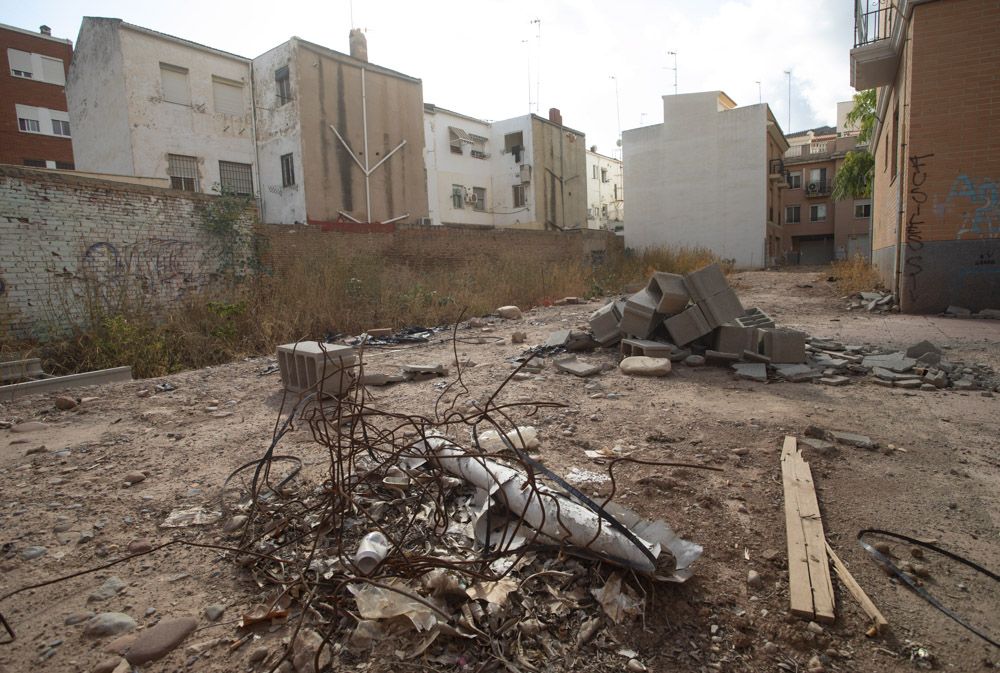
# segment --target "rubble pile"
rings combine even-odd
[[[899,308],[894,294],[890,292],[873,291],[871,292],[860,292],[848,297],[849,302],[847,306],[847,310],[858,310],[863,309],[869,312],[874,312],[883,313],[893,311],[898,312]]]

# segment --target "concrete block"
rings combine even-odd
[[[656,285],[660,295],[660,299],[657,308],[657,312],[667,315],[674,315],[684,310],[690,301],[690,296],[683,276],[664,272],[654,272],[649,282],[650,286]]]
[[[277,350],[277,358],[283,385],[287,391],[294,393],[309,393],[314,392],[337,396],[345,394],[354,383],[356,376],[354,370],[358,363],[355,348],[312,341],[304,341],[279,346]]]
[[[758,333],[756,328],[748,328],[733,324],[726,324],[716,328],[713,335],[713,344],[714,350],[733,353],[741,353],[746,350],[758,352]]]
[[[743,359],[749,362],[757,362],[767,364],[771,364],[772,362],[771,358],[756,351],[748,350],[744,350],[741,355]]]
[[[643,355],[655,358],[670,358],[678,349],[674,344],[648,340],[627,338],[622,340],[620,346],[621,354],[626,357]]]
[[[684,278],[687,289],[692,301],[699,302],[729,289],[724,273],[718,264],[713,264],[687,274]]]
[[[619,324],[622,318],[618,303],[614,302],[609,303],[593,312],[590,317],[589,321],[595,340],[604,346],[612,345],[621,339],[621,332],[619,328]]]
[[[738,363],[732,365],[737,377],[762,382],[767,382],[767,376],[766,365],[759,363]]]
[[[558,330],[551,333],[543,346],[551,348],[564,346],[569,339],[570,335],[570,330]]]
[[[735,323],[743,327],[772,328],[775,326],[775,321],[768,315],[758,308],[750,308],[743,315],[735,319]]]
[[[806,334],[795,330],[770,328],[761,330],[761,336],[762,352],[775,363],[804,363],[806,359],[805,345],[806,341]]]
[[[695,305],[688,308],[676,315],[666,319],[663,323],[674,343],[682,346],[710,333],[711,329],[706,320],[699,306]]]
[[[715,328],[732,321],[744,315],[745,311],[736,293],[727,287],[725,290],[702,300],[698,303],[710,327]]]

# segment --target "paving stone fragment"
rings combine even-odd
[[[820,384],[831,386],[842,386],[847,385],[851,382],[847,376],[828,376],[817,379]]]
[[[886,354],[865,356],[861,365],[872,369],[878,367],[898,373],[903,373],[911,370],[916,364],[916,359],[907,357],[901,352]]]
[[[766,366],[762,363],[737,363],[732,365],[737,377],[760,382],[767,382],[767,373]]]
[[[575,356],[562,358],[554,361],[555,368],[561,371],[580,377],[588,377],[600,373],[602,369],[601,365],[593,364],[588,364],[578,360]]]
[[[670,360],[665,358],[653,358],[645,356],[632,356],[623,359],[619,365],[622,372],[631,375],[661,377],[669,374],[672,368]]]
[[[818,371],[806,364],[778,364],[773,367],[778,375],[791,382],[799,382],[811,380],[818,378],[823,375]]]
[[[909,378],[911,379],[900,380],[894,381],[893,386],[904,389],[915,389],[919,388],[922,384],[921,380],[917,378]]]
[[[924,382],[938,388],[942,388],[946,387],[949,381],[947,374],[943,371],[939,370],[934,370],[927,372],[923,378]]]

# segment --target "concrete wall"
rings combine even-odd
[[[532,116],[534,164],[532,170],[535,187],[536,211],[545,227],[563,230],[587,228],[586,148],[585,135],[537,116]]]
[[[616,225],[620,226],[624,219],[624,190],[622,161],[588,150],[586,154],[586,167],[588,222],[588,228],[601,229],[614,229]]]
[[[534,150],[534,132],[531,114],[491,123],[491,141],[496,149],[491,158],[491,168],[493,172],[495,224],[499,227],[538,229],[543,228],[538,216],[540,205],[537,201],[539,192],[540,173]],[[515,155],[505,150],[505,135],[521,131],[524,144],[521,161],[517,163]],[[526,200],[524,205],[515,207],[513,188],[515,184],[523,184]],[[522,183],[522,166],[527,166],[527,181]]]
[[[664,123],[626,131],[623,135],[624,180],[629,190],[629,208],[625,226],[625,243],[630,248],[669,246],[705,247],[742,268],[761,268],[766,264],[767,208],[767,106],[763,104],[727,109],[721,91],[664,96]]]
[[[299,63],[293,57],[294,39],[278,46],[253,60],[252,69],[256,102],[257,156],[260,181],[262,220],[266,222],[305,223],[307,218],[304,186],[305,180],[299,111],[300,101]],[[288,67],[291,87],[292,100],[283,102],[278,99],[275,72],[282,67]],[[295,183],[286,187],[283,183],[281,157],[292,153]]]
[[[422,86],[419,80],[387,70],[297,39],[296,57],[298,72],[299,98],[307,217],[309,221],[330,222],[337,220],[342,210],[360,222],[381,222],[402,216],[410,223],[428,215],[428,202],[423,154],[424,132]],[[405,144],[370,176],[371,214],[366,213],[365,176],[330,127],[336,127],[362,165],[366,164],[362,98],[362,67],[365,71],[365,92],[367,100],[368,166],[373,167],[404,140]]]
[[[939,312],[952,303],[976,310],[1000,306],[1000,155],[995,149],[996,128],[1000,128],[1000,108],[995,104],[1000,92],[999,6],[987,0],[956,0],[920,4],[914,7],[895,82],[880,92],[886,111],[879,135],[875,140],[875,259],[882,275],[892,281],[897,245],[899,249],[898,277],[901,307],[906,312]]]
[[[117,21],[112,19],[97,19],[86,17],[82,23],[67,79],[66,92],[71,123],[72,142],[76,169],[125,175],[136,175],[133,153],[128,96],[125,86],[124,61]]]
[[[151,307],[169,305],[210,286],[218,270],[218,261],[212,251],[212,240],[202,231],[200,209],[218,197],[79,177],[72,174],[0,165],[0,250],[0,335],[39,339],[52,331],[64,330],[85,313],[89,301],[113,302],[122,291],[134,292],[134,299]],[[249,227],[253,218],[249,212],[244,224]]]

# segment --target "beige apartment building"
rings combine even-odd
[[[868,257],[871,199],[848,199],[837,201],[832,199],[833,181],[847,153],[857,148],[857,134],[845,135],[833,127],[827,126],[787,135],[790,146],[785,155],[784,164],[789,188],[782,192],[783,215],[790,246],[786,259],[790,262],[805,265],[826,264],[834,260],[857,256]]]
[[[1000,104],[1000,3],[993,0],[856,0],[856,39],[851,54],[851,81],[856,90],[878,89],[876,120],[872,144],[875,159],[873,205],[873,259],[885,283],[897,291],[902,309],[907,312],[939,312],[954,304],[973,310],[1000,307]]]

